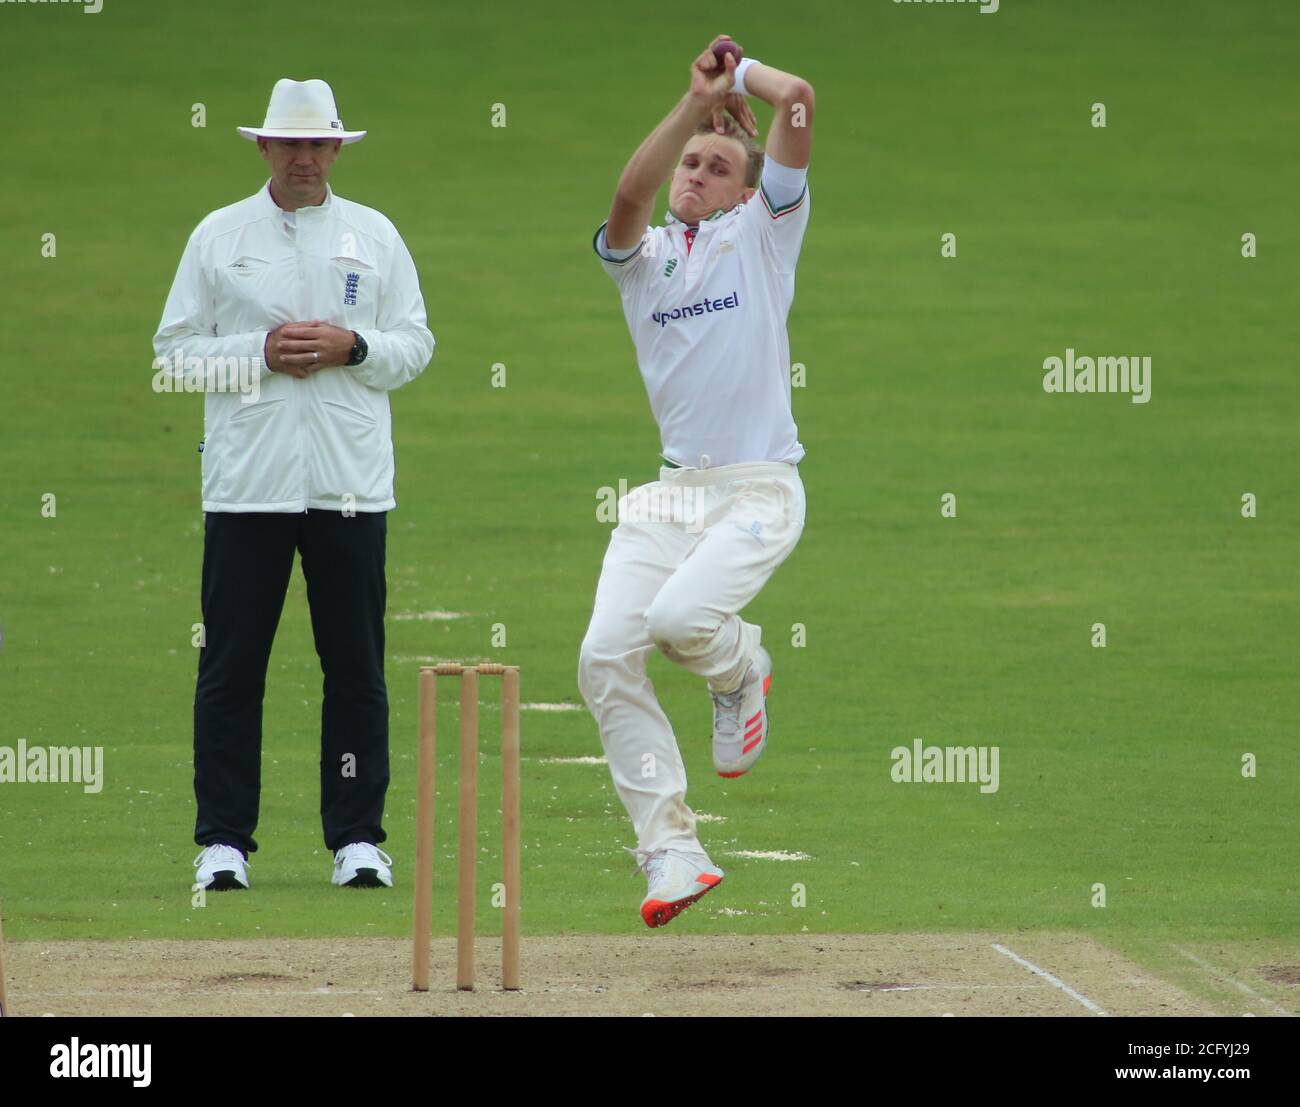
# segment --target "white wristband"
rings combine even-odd
[[[748,68],[758,63],[757,59],[746,57],[737,66],[734,75],[734,84],[733,91],[746,96],[750,95],[749,91],[746,87],[744,81],[744,76]]]

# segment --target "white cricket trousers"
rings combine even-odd
[[[654,648],[682,667],[707,679],[711,690],[728,693],[740,685],[762,633],[758,626],[744,622],[739,615],[796,546],[804,526],[805,494],[796,464],[763,462],[698,469],[662,468],[659,480],[632,490],[619,503],[619,518],[603,561],[592,617],[580,651],[579,687],[598,726],[615,787],[636,828],[638,864],[659,848],[701,851],[692,810],[685,804],[686,772],[672,728],[659,704],[646,670]]]

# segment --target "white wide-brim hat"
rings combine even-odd
[[[247,139],[339,139],[345,144],[357,141],[366,135],[366,131],[346,131],[338,115],[334,95],[328,83],[318,78],[299,82],[283,77],[275,83],[268,107],[265,122],[261,127],[237,127],[238,132]]]

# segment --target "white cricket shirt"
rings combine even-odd
[[[777,204],[770,198],[804,172],[779,165],[766,158],[761,185],[749,201],[702,222],[688,253],[684,225],[668,213],[664,227],[649,227],[636,251],[622,261],[607,250],[602,223],[592,243],[605,270],[617,283],[638,363],[661,436],[663,456],[678,465],[701,468],[749,462],[797,463],[804,455],[792,413],[789,341],[785,323],[793,300],[795,269],[809,216],[810,198],[806,182],[787,204]]]
[[[255,195],[209,214],[189,237],[153,342],[158,358],[240,358],[257,365],[258,396],[254,403],[234,392],[205,392],[202,497],[204,512],[300,512],[311,509],[385,511],[395,507],[390,392],[420,375],[435,350],[413,259],[393,224],[379,212],[336,195],[328,186],[323,204],[286,213],[274,202],[266,184]],[[360,333],[370,350],[360,366],[325,368],[302,380],[269,370],[261,361],[268,332],[283,323],[317,319]]]

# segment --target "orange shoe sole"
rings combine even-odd
[[[641,912],[642,917],[647,926],[653,928],[665,925],[683,911],[719,885],[724,878],[703,872],[697,881],[708,885],[703,891],[674,902],[651,900],[642,905]]]

